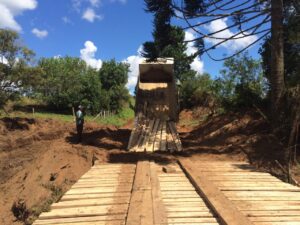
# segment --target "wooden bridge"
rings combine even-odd
[[[174,225],[215,225],[219,224],[234,225],[300,225],[300,188],[283,182],[267,173],[257,172],[255,168],[246,163],[230,161],[223,162],[217,161],[192,161],[188,159],[179,159],[178,163],[161,164],[150,161],[141,161],[131,164],[96,164],[71,187],[65,194],[59,202],[52,205],[50,212],[46,212],[41,214],[35,225],[118,225],[162,225],[167,224]]]

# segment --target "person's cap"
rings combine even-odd
[[[78,108],[81,109],[84,107],[81,105],[79,105]]]

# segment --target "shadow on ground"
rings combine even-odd
[[[180,130],[180,135],[185,152],[184,153],[185,156],[202,155],[211,155],[217,157],[225,155],[235,159],[248,160],[260,165],[283,158],[282,152],[283,154],[282,148],[279,142],[271,132],[270,126],[258,113],[252,112],[241,114],[230,113],[232,114],[221,115],[211,118],[204,122],[194,129],[187,132],[183,129]]]
[[[118,129],[106,128],[102,128],[97,130],[92,131],[84,132],[82,136],[82,140],[81,144],[84,145],[92,146],[107,150],[121,150],[125,151],[127,147],[130,134],[131,130],[129,129]],[[66,141],[73,144],[77,144],[78,142],[77,135],[74,131],[69,134],[71,135],[66,137]]]

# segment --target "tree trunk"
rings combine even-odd
[[[271,96],[271,108],[273,116],[273,120],[278,122],[278,118],[280,114],[280,108],[281,102],[284,92],[285,87],[284,82],[284,51],[283,28],[283,0],[271,0],[271,18],[272,24],[271,30],[272,34],[271,41]]]

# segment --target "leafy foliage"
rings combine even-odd
[[[229,107],[250,107],[254,104],[260,103],[265,96],[267,91],[267,85],[266,81],[263,76],[263,70],[262,72],[261,62],[250,57],[248,53],[246,52],[235,57],[225,60],[224,65],[224,69],[220,70],[221,76],[216,82],[216,90],[219,90],[219,95],[224,106],[228,108]]]
[[[190,65],[195,57],[194,55],[188,56],[185,52],[187,48],[187,44],[184,42],[185,38],[185,34],[181,27],[173,26],[171,24],[171,19],[175,14],[174,10],[172,7],[170,0],[162,0],[158,1],[154,0],[145,0],[146,6],[147,7],[146,11],[149,12],[154,13],[154,29],[153,34],[154,42],[145,42],[143,46],[143,51],[142,56],[154,60],[159,57],[170,57],[174,58],[175,63],[174,67],[176,79],[182,82],[189,79],[193,79],[197,73],[191,70]]]
[[[24,46],[20,44],[19,36],[16,32],[8,30],[0,29],[0,107],[2,107],[8,100],[12,100],[19,96],[22,92],[27,90],[39,80],[38,73],[39,71],[35,68],[31,66],[33,60],[34,52],[30,50]]]
[[[187,16],[190,17],[191,17],[196,14],[205,12],[206,8],[205,3],[203,0],[184,0],[185,5],[184,8],[185,11]]]
[[[112,110],[120,110],[125,103],[129,101],[129,95],[128,91],[125,86],[128,79],[129,65],[124,63],[119,63],[114,60],[109,60],[111,61],[104,62],[102,67],[99,73],[99,77],[102,84],[103,92],[104,97],[105,95],[105,108]]]
[[[64,110],[64,109],[81,104],[85,105],[93,112],[97,112],[101,106],[101,83],[97,75],[97,71],[87,66],[85,62],[78,58],[65,57],[63,58],[44,58],[39,61],[38,66],[43,70],[43,81],[36,89],[36,93],[38,93],[47,101],[48,105],[56,109]]]
[[[197,76],[193,79],[189,79],[184,81],[180,89],[180,96],[181,96],[180,100],[180,104],[182,108],[191,108],[199,106],[204,106],[206,107],[214,101],[214,97],[213,88],[214,81],[211,79],[209,74],[202,74],[204,75]]]

